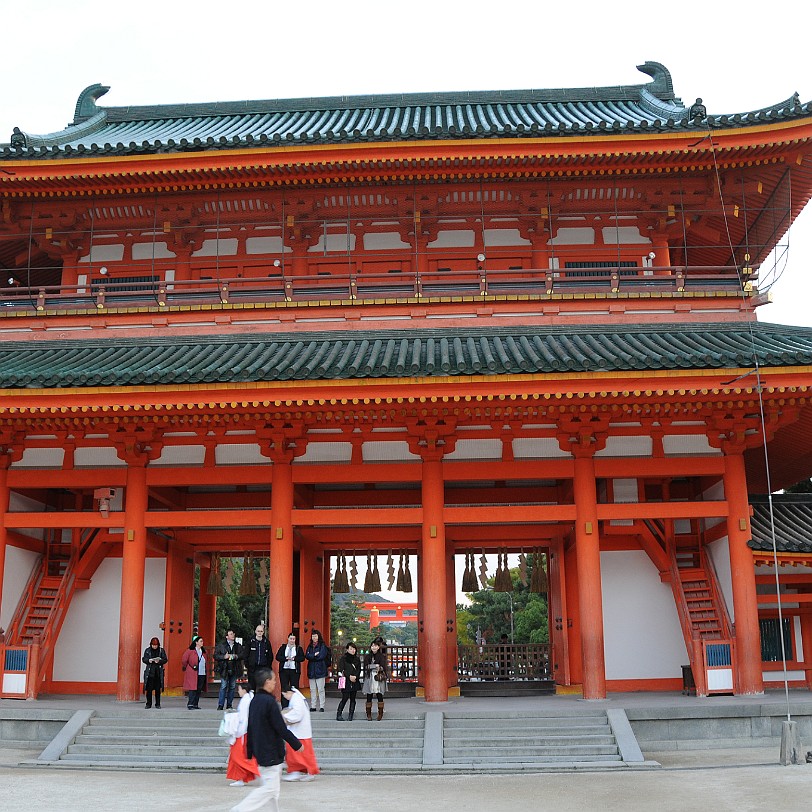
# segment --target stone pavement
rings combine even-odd
[[[486,812],[501,809],[582,812],[605,810],[624,812],[680,812],[712,806],[714,812],[745,812],[774,809],[783,812],[807,812],[812,806],[812,765],[777,767],[777,750],[750,749],[743,751],[711,751],[662,754],[663,770],[648,772],[580,773],[442,776],[321,776],[311,784],[283,783],[280,801],[281,812],[310,812],[318,808],[339,812],[363,810],[402,812],[432,812],[436,810]],[[247,793],[247,789],[230,787],[223,775],[209,774],[63,771],[0,766],[0,779],[3,787],[0,807],[6,812],[68,812],[79,811],[108,812],[133,809],[158,809],[164,812],[227,810]],[[10,764],[12,751],[0,751],[0,764]]]

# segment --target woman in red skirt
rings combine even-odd
[[[310,719],[310,709],[304,696],[296,688],[292,688],[282,693],[290,704],[283,712],[283,717],[288,727],[300,741],[302,745],[301,750],[295,751],[286,743],[286,774],[281,780],[288,781],[312,781],[319,772],[315,753],[312,742],[312,729]]]
[[[226,777],[231,780],[230,786],[244,786],[259,776],[258,764],[254,758],[248,759],[246,753],[246,736],[248,724],[249,707],[254,695],[253,691],[249,691],[246,683],[238,683],[237,688],[240,699],[237,711],[234,715],[237,719],[229,754]]]

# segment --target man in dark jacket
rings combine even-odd
[[[258,687],[249,708],[246,750],[248,758],[256,758],[262,783],[241,801],[231,812],[248,812],[266,807],[277,812],[282,765],[285,760],[285,741],[297,752],[303,746],[297,737],[289,731],[282,716],[280,707],[274,695],[277,679],[271,668],[259,668],[255,673],[255,679]]]
[[[232,709],[233,698],[235,693],[237,680],[242,674],[243,669],[242,665],[243,653],[242,646],[236,642],[234,629],[228,629],[226,633],[226,639],[217,645],[214,652],[215,670],[221,677],[218,705],[218,710],[223,710],[225,705],[228,709]]]
[[[255,634],[255,638],[252,638],[247,645],[246,663],[248,682],[251,689],[255,690],[262,686],[256,684],[254,676],[255,672],[261,668],[272,669],[273,655],[270,645],[264,634],[264,626],[261,624],[256,627]]]

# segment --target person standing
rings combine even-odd
[[[310,690],[310,708],[311,712],[319,711],[324,713],[325,707],[325,686],[329,665],[328,659],[330,655],[329,649],[324,642],[320,631],[312,630],[311,641],[305,653],[305,657],[308,661],[307,672]]]
[[[344,721],[343,710],[349,700],[349,706],[348,721],[353,721],[356,704],[356,696],[361,684],[360,678],[361,674],[361,662],[357,654],[357,648],[355,642],[349,642],[338,664],[339,678],[339,686],[342,698],[338,707],[336,717],[337,721]]]
[[[291,688],[299,688],[301,669],[301,664],[305,659],[305,654],[301,646],[297,646],[297,639],[295,633],[291,632],[287,639],[287,643],[280,646],[275,658],[279,663],[279,676],[281,692],[283,699],[282,705],[283,709],[289,705],[285,695]]]
[[[199,704],[200,694],[206,691],[206,652],[203,646],[203,637],[195,636],[189,648],[182,656],[183,678],[183,688],[188,692],[187,709],[200,709]]]
[[[386,692],[386,682],[388,677],[387,660],[384,648],[384,640],[380,637],[376,637],[370,645],[370,649],[364,659],[364,679],[363,690],[366,696],[366,704],[365,708],[367,720],[372,721],[372,701],[374,695],[377,700],[377,720],[381,722],[384,712],[384,696]]]
[[[283,712],[283,717],[288,727],[301,742],[302,748],[296,751],[288,745],[286,749],[286,763],[287,773],[282,780],[289,781],[312,781],[319,772],[319,768],[312,742],[312,728],[307,700],[296,687],[282,693],[290,705]]]
[[[153,704],[153,693],[155,697],[155,709],[161,709],[161,695],[164,685],[164,667],[168,660],[167,655],[157,637],[153,637],[148,648],[144,652],[142,661],[145,665],[144,676],[144,691],[146,699],[145,708],[150,709]]]
[[[272,667],[272,654],[269,642],[265,636],[263,624],[258,624],[255,630],[255,637],[251,639],[247,647],[246,664],[249,686],[252,690],[256,690],[258,686],[255,682],[254,675],[257,670],[261,668],[268,669]]]
[[[223,710],[225,705],[229,711],[232,707],[237,680],[242,674],[242,661],[243,655],[242,646],[236,642],[234,629],[227,629],[225,640],[217,645],[214,651],[215,668],[221,679],[218,701],[218,710]]]
[[[255,693],[249,690],[245,683],[240,682],[237,686],[237,690],[240,697],[236,714],[237,720],[230,748],[227,766],[226,778],[231,780],[230,787],[243,786],[259,776],[259,769],[255,759],[248,759],[246,752],[246,738],[250,705]],[[233,718],[233,714],[228,716],[229,720]]]
[[[270,809],[278,812],[278,799],[280,790],[281,766],[285,759],[285,742],[289,743],[293,750],[299,751],[303,746],[295,735],[286,727],[279,704],[273,695],[277,684],[276,674],[270,668],[258,668],[255,673],[255,679],[258,685],[254,698],[250,703],[246,741],[246,753],[248,758],[256,758],[262,783],[251,791],[231,812],[250,812],[261,808],[267,803]]]

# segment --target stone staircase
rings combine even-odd
[[[565,715],[496,711],[468,712],[456,710],[388,710],[382,722],[366,720],[361,702],[354,722],[337,722],[331,713],[311,715],[314,744],[320,766],[328,773],[464,772],[472,770],[573,769],[579,767],[593,769],[656,765],[644,761],[623,710],[586,710]],[[68,768],[224,771],[228,755],[227,740],[216,735],[222,713],[210,709],[192,713],[184,709],[146,710],[142,708],[78,712],[36,761],[37,765]]]
[[[446,714],[443,723],[443,765],[472,768],[491,767],[505,768],[530,767],[537,769],[559,766],[626,766],[606,711],[596,710],[576,715],[549,716],[534,714],[506,714],[490,713],[478,715],[467,715]]]

